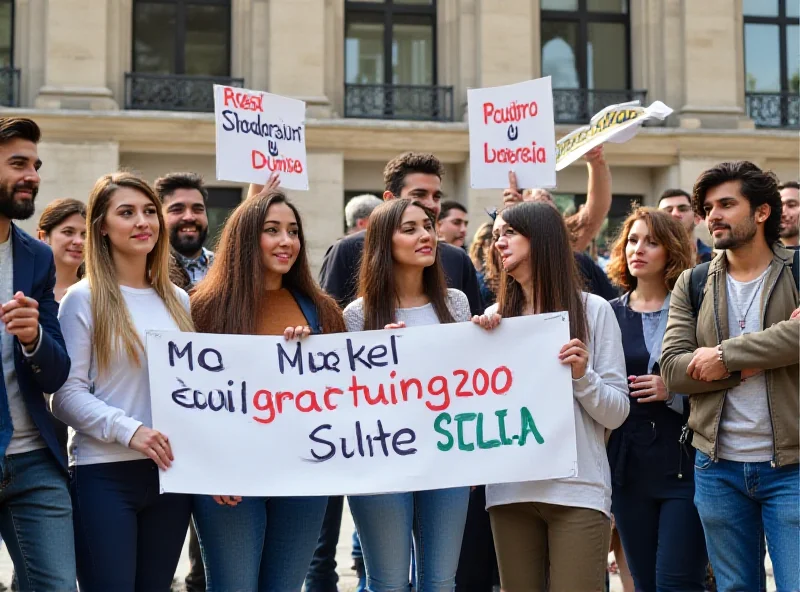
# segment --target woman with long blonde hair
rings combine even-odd
[[[187,294],[168,281],[169,242],[159,198],[145,181],[129,173],[114,173],[99,178],[89,196],[87,216],[86,277],[70,289],[60,304],[59,318],[72,364],[66,384],[54,395],[53,413],[70,426],[69,449],[78,581],[82,592],[104,591],[169,590],[189,524],[191,501],[188,495],[170,494],[159,495],[158,469],[167,470],[174,459],[167,435],[151,428],[150,390],[144,341],[146,330],[193,330]]]

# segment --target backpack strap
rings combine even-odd
[[[710,266],[710,262],[706,262],[696,266],[691,270],[690,281],[690,300],[695,318],[698,314],[704,297],[704,290]]]

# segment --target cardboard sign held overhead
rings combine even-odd
[[[508,187],[508,172],[514,170],[520,187],[554,187],[556,183],[555,133],[551,79],[547,77],[511,85],[468,90],[468,102],[471,182],[471,188],[502,189]]]
[[[264,92],[218,85],[214,85],[216,141],[216,175],[218,180],[264,184],[272,172],[279,172],[281,187],[298,190],[308,190],[308,178],[305,142],[305,102]]]

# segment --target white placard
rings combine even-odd
[[[555,133],[551,81],[550,77],[515,84],[488,88],[468,90],[471,188],[502,189],[508,187],[508,172],[514,170],[519,187],[554,187],[556,183]]]
[[[504,320],[491,334],[469,322],[395,330],[311,336],[299,344],[279,337],[215,335],[172,332],[147,332],[147,351],[154,427],[169,436],[175,459],[171,468],[161,472],[161,488],[166,492],[255,496],[332,495],[405,491],[566,477],[575,473],[577,453],[570,368],[558,363],[558,351],[570,338],[567,312]]]
[[[620,143],[626,142],[635,136],[644,122],[653,119],[663,120],[672,113],[672,109],[660,101],[656,101],[646,108],[640,106],[639,100],[626,103],[608,106],[592,117],[589,125],[578,128],[558,141],[557,148],[556,170],[562,170],[595,147],[605,142]]]
[[[297,190],[308,190],[308,176],[305,143],[305,102],[264,92],[219,85],[214,85],[216,141],[216,175],[218,180],[264,184],[272,172],[279,172],[281,187]]]

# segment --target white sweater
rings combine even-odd
[[[589,361],[585,375],[581,379],[573,380],[574,412],[576,427],[578,467],[577,475],[569,478],[541,481],[488,485],[486,489],[487,507],[524,502],[542,502],[556,505],[596,509],[610,517],[611,499],[610,473],[604,438],[604,429],[615,429],[623,423],[629,412],[629,403],[625,361],[620,328],[611,306],[602,297],[584,293],[589,339],[587,344],[589,351]],[[497,304],[485,311],[489,314],[497,312]]]
[[[136,430],[142,425],[152,427],[149,381],[146,356],[142,353],[140,368],[131,362],[123,352],[113,352],[109,370],[99,376],[92,350],[93,321],[90,303],[91,294],[88,281],[84,279],[71,287],[60,304],[58,315],[71,363],[70,373],[66,382],[53,397],[53,414],[69,426],[69,448],[70,465],[82,465],[145,459],[145,455],[127,447]],[[177,326],[163,302],[153,288],[137,289],[120,286],[124,300],[136,330],[144,344],[146,330],[178,330]],[[189,311],[189,296],[182,290],[175,287],[180,300]]]

